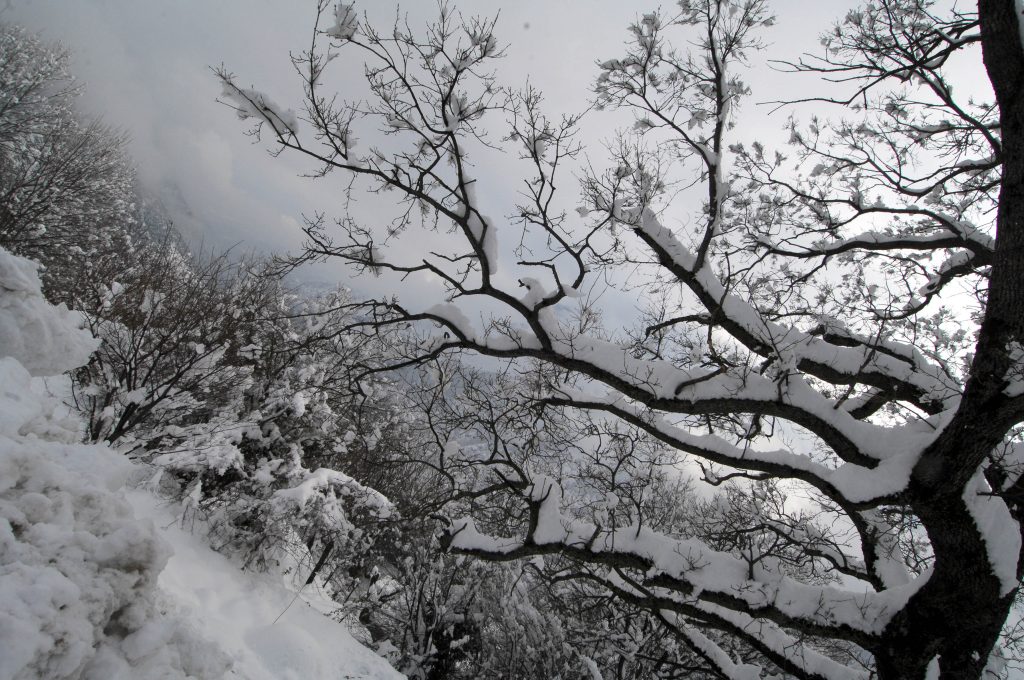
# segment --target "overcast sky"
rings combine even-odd
[[[283,104],[298,106],[301,92],[288,55],[308,45],[315,11],[314,0],[8,0],[4,20],[20,23],[72,48],[75,72],[86,83],[85,108],[126,129],[132,137],[130,149],[145,186],[164,200],[181,230],[217,248],[240,242],[243,247],[268,251],[295,249],[300,241],[299,222],[302,212],[340,212],[338,179],[316,182],[297,176],[305,166],[294,157],[269,158],[265,145],[254,144],[232,112],[215,101],[220,89],[209,68],[224,63],[244,85],[253,84]],[[455,3],[465,13],[489,15],[501,11],[496,35],[508,50],[500,72],[508,83],[531,82],[545,92],[550,112],[559,113],[585,109],[598,60],[620,56],[628,22],[657,5],[609,0],[520,0],[514,3],[479,1]],[[770,46],[761,57],[793,58],[818,47],[818,36],[852,4],[847,0],[817,2],[775,0],[778,24],[764,35]],[[781,75],[761,67],[750,77],[754,102],[796,93],[809,84],[807,76]],[[592,145],[591,160],[599,166],[605,157],[598,143],[614,133],[612,120],[596,113],[585,120],[585,140]],[[765,117],[765,107],[745,106],[745,133],[780,129],[786,114]],[[397,2],[356,3],[378,25],[389,25],[397,14]],[[418,0],[401,5],[414,27],[437,13],[433,0]],[[353,79],[362,76],[360,63],[334,65]],[[490,188],[495,194],[515,191],[518,177]]]

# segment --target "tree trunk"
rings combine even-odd
[[[937,441],[925,453],[913,473],[911,492],[913,508],[928,532],[935,555],[934,571],[926,584],[888,625],[882,643],[875,653],[881,680],[923,680],[932,660],[938,658],[941,680],[973,680],[980,677],[1013,601],[1014,592],[1004,595],[986,557],[986,546],[962,498],[964,487],[991,451],[1020,418],[1020,407],[1005,396],[1006,374],[1011,365],[1010,343],[1024,341],[1024,76],[1024,51],[1014,0],[978,0],[984,62],[1000,108],[1002,180],[998,210],[995,255],[990,277],[987,306],[970,375],[958,412]]]
[[[986,547],[962,498],[947,496],[938,498],[934,503],[916,505],[915,509],[929,531],[936,557],[934,570],[929,580],[887,627],[880,647],[874,650],[880,680],[924,680],[931,659],[938,657],[942,680],[964,680],[980,678],[1013,601],[1013,593],[1000,595],[1000,582],[992,572],[986,556]]]

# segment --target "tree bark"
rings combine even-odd
[[[1020,406],[1005,395],[1011,343],[1024,341],[1024,76],[1024,48],[1014,0],[978,0],[984,63],[1000,109],[1002,180],[997,214],[995,255],[990,275],[987,304],[969,377],[959,409],[939,439],[925,453],[913,473],[911,488],[912,507],[928,531],[935,555],[934,571],[926,584],[888,625],[881,647],[875,651],[880,679],[922,680],[932,659],[938,657],[941,680],[979,679],[1013,601],[1013,592],[1004,596],[987,560],[985,543],[964,502],[963,491],[970,478],[1012,426],[1021,420]]]

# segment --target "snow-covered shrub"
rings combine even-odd
[[[149,442],[143,454],[159,471],[164,489],[185,499],[188,508],[208,524],[213,545],[240,558],[246,566],[289,573],[300,586],[312,576],[317,564],[329,556],[362,556],[395,516],[391,504],[385,497],[336,468],[358,436],[351,416],[337,396],[345,382],[346,345],[334,336],[345,315],[307,316],[310,309],[339,308],[345,301],[343,292],[305,301],[279,291],[261,300],[262,307],[239,306],[234,315],[250,320],[243,339],[235,338],[225,352],[247,379],[219,392],[217,404],[191,408],[192,423],[186,418],[171,426],[140,421],[135,438]]]
[[[224,655],[195,636],[186,625],[159,612],[155,582],[169,555],[151,523],[136,520],[121,491],[132,465],[126,459],[104,446],[82,445],[76,419],[65,411],[57,394],[67,389],[67,380],[33,378],[22,362],[27,362],[37,375],[51,375],[84,360],[96,344],[66,309],[50,307],[43,299],[33,263],[0,250],[0,464],[0,680],[28,680],[38,678],[219,678],[228,667]]]
[[[85,311],[91,331],[104,342],[86,367],[76,373],[75,404],[87,419],[90,439],[144,448],[163,435],[166,428],[179,428],[212,421],[216,414],[229,409],[249,380],[246,358],[240,350],[252,343],[256,315],[265,314],[275,282],[258,275],[245,263],[232,263],[226,256],[193,259],[171,240],[143,245],[133,257],[115,264],[109,271],[95,272],[88,284],[92,290]]]
[[[341,472],[326,468],[310,470],[302,465],[296,454],[285,458],[262,458],[250,465],[239,450],[240,465],[231,469],[230,477],[202,467],[208,460],[199,449],[194,456],[168,454],[154,459],[163,474],[176,478],[187,506],[209,524],[211,540],[216,548],[237,556],[246,566],[291,573],[293,581],[300,585],[312,577],[315,563],[325,555],[361,555],[369,549],[375,535],[386,530],[385,523],[395,515],[391,503],[383,496]],[[252,443],[244,440],[241,446],[246,447]]]

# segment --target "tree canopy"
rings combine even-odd
[[[477,386],[487,399],[453,398],[447,408],[454,421],[435,466],[451,480],[452,509],[442,533],[447,550],[488,560],[529,560],[550,583],[573,582],[649,613],[709,677],[749,678],[781,673],[798,678],[978,678],[1000,667],[999,639],[1018,591],[1021,569],[1021,423],[1024,418],[1024,91],[1020,6],[1012,0],[980,0],[975,11],[919,0],[870,0],[823,36],[821,55],[780,55],[782,67],[806,74],[808,99],[824,106],[821,118],[790,122],[787,148],[738,142],[734,113],[753,88],[742,79],[746,63],[762,56],[760,37],[773,20],[765,0],[685,0],[630,25],[624,53],[599,64],[591,114],[550,117],[538,92],[497,83],[491,63],[502,54],[492,20],[468,19],[446,6],[426,30],[366,25],[352,5],[320,3],[311,49],[293,58],[306,92],[298,114],[222,70],[223,99],[281,152],[305,153],[325,175],[343,173],[402,206],[397,218],[377,224],[311,219],[305,251],[291,263],[334,257],[362,271],[429,277],[443,285],[445,297],[420,310],[390,297],[357,302],[349,329],[371,335],[412,334],[402,353],[364,366],[363,375],[429,365],[455,352],[506,361],[506,383],[483,385],[464,364],[462,383]],[[637,478],[647,469],[696,464],[717,520],[666,522]],[[529,167],[514,214],[494,216],[473,167],[479,157],[495,151],[519,157]],[[605,170],[583,165],[578,190],[567,190],[567,170],[581,165],[580,126],[601,125],[602,108],[633,112],[634,127],[619,134]],[[595,290],[626,280],[639,311],[630,325],[605,327]],[[324,86],[329,70],[364,61],[369,98],[345,102]],[[959,59],[979,51],[992,94],[962,97],[950,72]],[[818,94],[814,76],[846,87],[842,96]],[[356,145],[368,133],[387,136],[379,145]],[[690,498],[680,489],[667,502],[681,508]],[[418,239],[423,248],[399,250],[396,245]],[[515,260],[498,247],[516,242]]]

